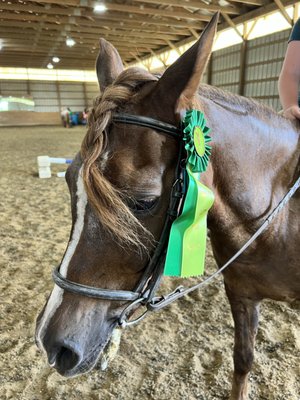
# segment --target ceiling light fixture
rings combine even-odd
[[[52,58],[52,60],[54,63],[58,63],[60,60],[60,58],[55,56],[55,57]]]
[[[76,43],[75,40],[70,37],[69,36],[66,40],[66,45],[69,47],[73,47],[75,44]]]
[[[50,63],[48,63],[47,66],[48,69],[53,69],[53,65]]]
[[[94,7],[94,12],[100,12],[98,13],[104,12],[108,9],[107,8],[104,4],[96,4]]]

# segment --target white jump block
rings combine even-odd
[[[72,160],[71,159],[61,158],[57,158],[46,156],[38,156],[37,159],[39,174],[39,178],[51,178],[51,164],[71,164]],[[65,172],[60,172],[56,174],[59,177],[63,177],[65,176]]]
[[[37,159],[38,164],[39,178],[51,178],[51,167],[50,158],[47,156],[38,156]]]

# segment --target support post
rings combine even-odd
[[[56,79],[56,84],[57,96],[58,102],[59,112],[61,111],[61,107],[62,107],[61,103],[61,99],[59,85],[59,83]]]
[[[86,86],[86,82],[81,83],[83,84],[83,90],[84,98],[85,108],[88,108],[88,102],[87,93]]]
[[[31,93],[30,88],[30,81],[28,78],[26,82],[27,84],[27,94],[29,97]]]
[[[243,40],[243,41],[241,44],[240,62],[239,77],[239,81],[238,94],[240,95],[244,95],[245,91],[245,82],[246,64],[247,50],[248,46],[248,42],[247,40]]]
[[[212,52],[207,68],[207,83],[208,85],[212,85],[212,81],[213,65],[213,54]]]

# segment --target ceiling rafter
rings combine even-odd
[[[223,12],[236,15],[240,14],[241,8],[241,7],[233,5],[227,6],[221,6],[217,4],[208,4],[204,2],[197,0],[186,1],[184,0],[133,0],[140,3],[145,3],[167,5],[172,6],[183,7],[205,10],[213,12],[220,11],[222,8],[222,12]]]
[[[280,1],[282,0],[274,0],[274,1],[278,7],[281,13],[288,23],[292,26],[293,24],[293,20],[289,15],[285,9],[285,8],[282,2]]]
[[[229,26],[233,28],[237,34],[239,36],[243,39],[244,39],[243,34],[241,34],[239,30],[238,30],[236,25],[231,19],[228,15],[222,12],[221,14],[225,20],[229,25]]]
[[[27,21],[36,21],[40,22],[43,15],[47,18],[47,22],[55,24],[63,24],[97,26],[98,22],[96,21],[105,21],[105,25],[109,20],[114,21],[118,21],[119,26],[123,26],[124,22],[137,23],[146,23],[163,26],[170,25],[180,27],[185,27],[187,28],[192,27],[198,29],[203,28],[205,24],[196,21],[190,22],[175,18],[159,18],[155,19],[150,17],[141,16],[133,17],[120,15],[116,13],[112,14],[107,14],[105,18],[102,16],[95,16],[92,20],[81,16],[48,16],[45,14],[39,15],[35,15],[28,13],[22,13],[4,12],[0,14],[0,19]]]
[[[175,46],[171,41],[167,40],[166,42],[170,48],[176,51],[179,56],[181,55],[181,53],[179,49],[179,47]]]
[[[163,11],[159,8],[153,7],[135,6],[118,4],[114,4],[106,3],[107,11],[117,11],[123,13],[127,13],[147,15],[160,16],[167,17],[188,19],[190,18],[203,21],[210,21],[210,16],[205,14],[195,14],[187,12],[182,9],[182,11],[172,10],[169,11],[165,9]],[[10,4],[6,3],[1,4],[1,9],[9,11],[31,12],[40,14],[55,15],[64,15],[78,17],[83,17],[96,18],[100,16],[91,11],[87,11],[81,8],[72,9],[66,8],[56,7],[46,8],[42,6],[30,5],[24,5],[19,3]]]
[[[273,0],[270,2],[266,2],[262,7],[258,7],[253,9],[247,13],[242,14],[234,18],[232,21],[237,25],[264,15],[265,15],[278,9],[278,7],[274,1]],[[295,4],[295,0],[281,0],[284,7]],[[229,26],[227,22],[226,23],[222,23],[219,25],[219,29],[225,29]]]
[[[157,56],[164,65],[165,60],[160,54],[167,50],[175,50],[180,53],[178,47],[199,37],[207,22],[215,11],[220,10],[224,20],[219,26],[223,28],[230,26],[236,29],[236,25],[271,9],[279,8],[283,12],[284,6],[293,0],[229,0],[221,7],[218,1],[194,0],[105,0],[107,11],[103,13],[95,13],[93,9],[96,1],[92,0],[0,0],[0,40],[2,47],[0,54],[0,65],[11,65],[26,66],[44,67],[54,54],[61,57],[59,68],[76,68],[80,65],[93,68],[98,47],[98,41],[100,37],[104,37],[118,49],[124,62],[129,63],[138,58],[142,60],[146,56]],[[77,42],[74,48],[68,48],[64,42],[69,35]]]
[[[250,5],[263,6],[268,2],[264,0],[245,0],[247,1],[243,0],[230,0],[231,2],[236,3],[242,3]]]
[[[250,20],[257,20],[257,18],[277,10],[277,6],[273,0],[270,4],[269,2],[261,7],[256,7],[249,11],[232,19],[232,23],[236,25],[246,22]],[[191,42],[191,37],[187,39],[183,39],[176,43],[176,46],[181,47]],[[221,22],[218,26],[218,30],[222,30],[226,29],[230,26],[226,20],[225,22]],[[291,5],[295,5],[295,0],[282,0],[283,5],[286,7]],[[161,55],[167,50],[166,48],[156,51]],[[250,27],[250,31],[252,31],[257,21]],[[144,58],[150,57],[147,54]]]
[[[120,42],[128,42],[128,38],[132,36],[134,37],[134,41],[132,38],[130,40],[136,43],[144,43],[150,45],[155,44],[160,45],[164,45],[166,40],[175,40],[172,36],[163,35],[159,36],[153,35],[153,39],[148,38],[150,37],[139,36],[131,34],[126,35],[127,37],[124,37],[124,35],[115,34],[112,32],[108,33],[103,31],[100,36],[104,38],[108,37],[112,40],[117,40]],[[24,36],[22,32],[18,33],[12,32],[8,30],[1,30],[0,26],[0,35],[3,40],[16,39],[31,40],[35,39],[36,31],[34,30]],[[87,44],[94,43],[98,44],[98,39],[95,35],[74,33],[71,37],[79,41],[84,40],[83,44]],[[48,41],[49,44],[49,39],[59,38],[61,42],[65,43],[66,36],[56,31],[56,34],[51,34],[45,31],[43,34],[39,33],[39,41]]]
[[[212,18],[206,14],[202,14],[190,13],[186,11],[182,10],[182,11],[163,9],[151,7],[143,7],[127,6],[122,6],[118,4],[111,4],[107,3],[106,6],[108,10],[116,11],[127,12],[135,14],[149,15],[166,17],[186,19],[190,19],[204,21],[208,22]]]
[[[200,35],[199,35],[195,29],[191,28],[189,28],[189,29],[191,33],[195,38],[196,39],[198,39]]]
[[[56,24],[44,23],[44,32],[55,31],[62,31],[62,29],[70,33],[82,33],[101,34],[102,30],[106,30],[107,33],[111,30],[118,30],[122,36],[128,32],[133,32],[137,30],[141,30],[145,33],[150,33],[152,34],[147,36],[151,38],[153,33],[157,34],[161,34],[185,36],[189,36],[189,29],[181,29],[171,30],[167,28],[162,28],[154,26],[149,25],[145,26],[140,23],[138,24],[133,24],[130,26],[126,24],[121,25],[113,23],[107,22],[104,27],[94,26],[92,28],[89,24],[88,26],[82,25]],[[36,21],[32,23],[16,20],[7,20],[5,21],[1,21],[1,27],[10,27],[30,29],[38,29],[40,23]],[[104,28],[107,26],[107,29]]]
[[[154,50],[150,48],[148,49],[149,51],[153,56],[158,58],[165,68],[167,67],[166,61],[162,56],[158,54],[154,51],[152,51]]]

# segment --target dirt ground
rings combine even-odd
[[[140,399],[169,400],[228,400],[232,368],[233,324],[221,278],[200,292],[191,294],[163,311],[152,315],[137,326],[124,330],[119,353],[105,373],[97,369],[83,376],[69,380],[61,377],[47,365],[46,359],[37,349],[34,342],[35,319],[52,287],[51,269],[60,262],[68,238],[70,225],[69,195],[64,179],[55,177],[42,180],[37,177],[36,156],[41,155],[72,157],[78,151],[84,131],[81,127],[67,130],[61,128],[29,127],[23,128],[0,128],[0,272],[1,321],[0,330],[0,399],[35,400],[111,399],[126,400]],[[251,376],[251,400],[300,400],[300,322],[299,309],[280,303],[265,302],[262,306],[262,313],[256,347],[255,363]],[[209,251],[207,261],[207,274],[217,269]],[[178,284],[178,279],[167,279],[163,286],[166,291]],[[52,168],[56,172],[64,168]],[[195,282],[191,279],[186,284]]]

